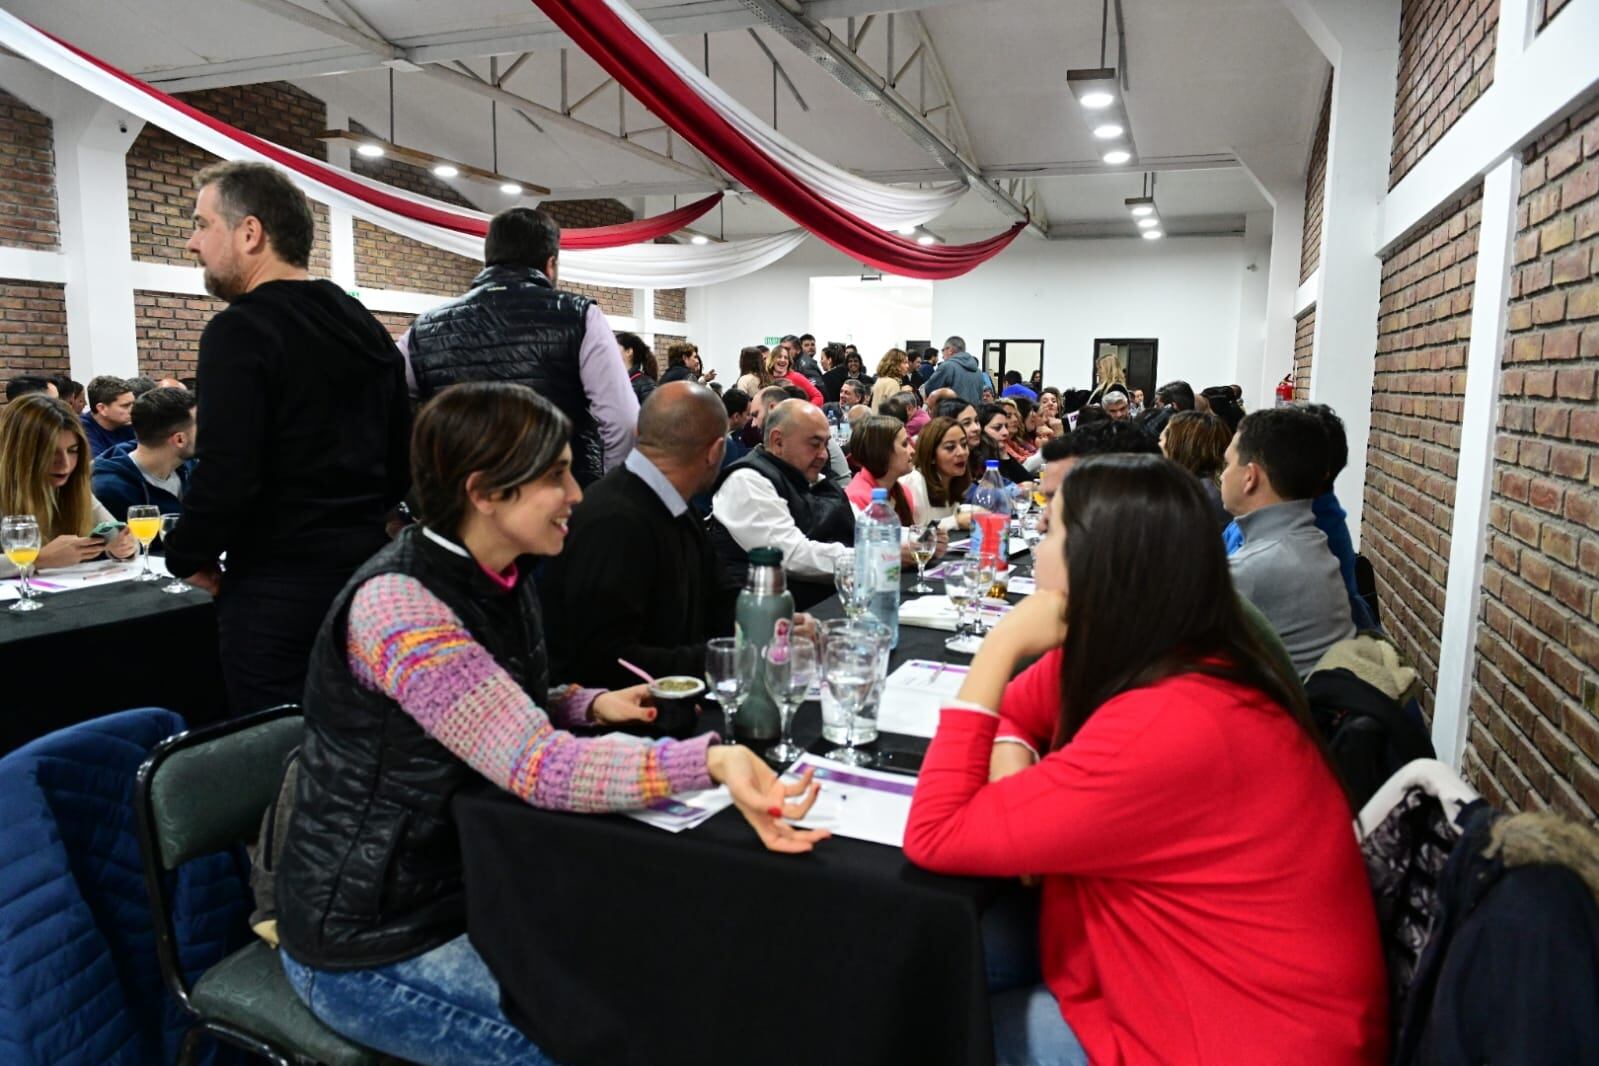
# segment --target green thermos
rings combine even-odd
[[[735,734],[757,740],[769,740],[778,738],[780,722],[779,711],[768,690],[765,679],[765,653],[772,640],[776,623],[780,619],[792,620],[794,613],[794,599],[787,590],[782,564],[782,551],[776,548],[764,547],[750,550],[748,571],[744,587],[736,600],[735,637],[742,644],[747,643],[754,646],[755,673],[747,696],[736,715]]]

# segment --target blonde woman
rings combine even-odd
[[[909,373],[909,360],[906,352],[897,348],[892,348],[881,358],[877,370],[877,380],[871,391],[870,404],[875,412],[885,400],[895,397],[906,388],[904,383]]]
[[[0,515],[33,515],[39,524],[41,550],[34,567],[40,571],[60,568],[91,560],[105,553],[119,559],[131,558],[137,549],[134,539],[125,527],[109,540],[88,535],[100,523],[113,521],[112,515],[92,496],[89,445],[81,423],[66,404],[41,392],[13,400],[0,418]],[[0,575],[13,576],[17,568],[0,558]]]
[[[1113,386],[1118,387],[1131,398],[1131,391],[1126,382],[1125,370],[1117,356],[1108,352],[1096,362],[1096,385],[1088,400],[1089,404],[1100,403],[1105,391]]]

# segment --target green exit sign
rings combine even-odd
[[[781,336],[767,336],[764,342],[767,347],[775,347],[781,342]]]

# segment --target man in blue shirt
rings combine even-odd
[[[92,378],[87,387],[89,409],[80,418],[88,438],[90,458],[95,458],[115,445],[135,440],[135,433],[132,425],[133,391],[130,382],[118,377],[103,375]]]
[[[1023,383],[1022,375],[1018,371],[1010,370],[1005,373],[1004,378],[1006,385],[1001,395],[1005,397],[1020,397],[1025,398],[1034,404],[1038,403],[1039,398],[1036,392]]]
[[[182,387],[152,389],[133,403],[132,418],[137,440],[113,446],[95,460],[92,474],[93,494],[117,520],[125,522],[130,505],[156,505],[162,514],[180,513],[193,463],[196,438],[195,395]]]

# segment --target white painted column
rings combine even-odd
[[[1394,0],[1285,0],[1291,10],[1334,66],[1314,349],[1310,390],[1317,402],[1330,404],[1344,421],[1350,458],[1336,485],[1357,550],[1360,540],[1380,297],[1381,263],[1377,256],[1378,211],[1387,189],[1399,50],[1399,4]]]
[[[1272,207],[1269,224],[1269,253],[1260,263],[1265,276],[1264,335],[1258,342],[1254,359],[1247,359],[1241,325],[1237,382],[1245,386],[1245,403],[1251,410],[1273,405],[1276,381],[1292,369],[1303,228],[1306,209],[1303,177],[1287,158],[1274,158],[1254,152],[1234,151],[1245,171]],[[1246,217],[1246,248],[1256,224],[1254,214]]]
[[[134,376],[137,372],[137,348],[125,154],[142,128],[143,122],[97,99],[78,94],[67,99],[52,115],[62,251],[66,262],[65,296],[71,371],[74,378],[85,382],[98,375]]]
[[[650,288],[633,289],[634,303],[634,316],[641,339],[653,349],[655,345],[656,319],[655,310],[655,290]]]
[[[1240,283],[1239,313],[1234,373],[1231,380],[1243,385],[1245,406],[1251,410],[1271,405],[1270,394],[1261,390],[1265,374],[1263,368],[1271,364],[1266,352],[1270,287],[1270,264],[1272,249],[1272,211],[1257,211],[1246,215]]]
[[[356,289],[354,219],[352,213],[345,207],[329,204],[330,280],[349,292]],[[350,170],[350,147],[347,141],[327,141],[327,164],[346,170]],[[344,129],[349,116],[344,109],[326,105],[326,129]]]
[[[1446,592],[1431,737],[1439,759],[1461,770],[1469,725],[1490,505],[1503,346],[1506,330],[1522,166],[1519,153],[1512,153],[1488,172],[1484,185],[1475,273],[1469,347]],[[1529,38],[1533,4],[1529,0],[1501,0],[1496,62],[1514,64],[1522,54]]]

